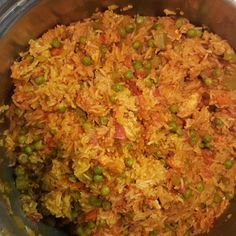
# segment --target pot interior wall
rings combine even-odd
[[[139,13],[145,15],[163,15],[163,10],[167,8],[173,10],[182,10],[185,16],[194,23],[199,25],[203,24],[208,26],[210,30],[218,34],[229,41],[232,46],[236,49],[236,3],[232,0],[171,0],[105,0],[101,1],[93,0],[43,0],[39,1],[35,0],[18,0],[6,11],[0,11],[0,51],[0,104],[6,103],[10,101],[10,97],[13,88],[10,79],[10,73],[9,68],[14,59],[16,59],[19,52],[27,47],[27,43],[30,39],[39,37],[43,33],[57,24],[65,24],[88,17],[94,12],[96,8],[103,10],[108,6],[112,4],[117,4],[124,7],[128,4],[133,4],[134,8],[126,13],[129,14]],[[8,166],[8,162],[4,154],[4,150],[0,150],[0,154],[4,161],[0,163],[0,191],[3,182],[7,182],[11,190],[0,194],[0,227],[9,232],[9,235],[27,235],[24,224],[35,230],[39,232],[44,236],[49,235],[59,235],[58,231],[42,224],[34,225],[24,218],[19,206],[18,194],[14,187],[14,183],[12,175],[12,171]],[[214,227],[208,235],[226,236],[233,235],[236,230],[236,216],[235,212],[229,220],[227,216],[231,213],[236,211],[236,205],[234,199],[230,206],[223,216],[218,219]],[[7,196],[9,200],[13,213],[12,215],[8,208]],[[8,124],[4,124],[0,126],[1,132]],[[23,225],[19,219],[23,219]]]

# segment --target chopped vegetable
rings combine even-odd
[[[134,61],[133,64],[134,69],[137,70],[141,69],[142,67],[142,63],[139,61]]]
[[[227,169],[231,169],[233,167],[234,163],[234,161],[230,159],[229,159],[225,161],[224,164],[225,168]]]
[[[135,21],[138,25],[139,23],[139,25],[144,23],[144,17],[139,15],[137,15]]]
[[[103,210],[107,211],[110,210],[111,206],[111,203],[108,201],[104,201],[103,200],[102,205]]]
[[[212,79],[208,78],[203,78],[203,81],[206,86],[211,86],[213,83]]]
[[[203,192],[204,188],[204,184],[201,182],[199,182],[196,186],[197,191],[199,192]]]
[[[187,33],[187,37],[189,38],[193,38],[197,37],[197,30],[194,28],[192,28],[188,30]]]
[[[119,30],[119,34],[121,38],[125,38],[126,36],[126,29],[124,28],[120,28]]]
[[[112,85],[112,90],[116,92],[120,92],[124,90],[124,86],[118,83],[116,83]]]
[[[99,120],[100,124],[106,126],[107,125],[109,120],[106,116],[103,116],[99,118]]]
[[[173,104],[169,106],[169,109],[171,113],[176,114],[178,111],[178,106],[175,104]]]
[[[183,20],[184,22],[183,18],[179,18],[176,20],[176,24],[175,24],[177,29],[180,29],[183,25]]]
[[[216,117],[213,122],[214,122],[215,126],[217,126],[218,127],[223,125],[223,122],[221,118],[217,117]]]
[[[62,104],[61,103],[58,107],[58,111],[61,113],[64,113],[66,110],[66,106]]]
[[[93,178],[94,182],[98,183],[103,181],[103,179],[104,179],[102,175],[94,175]]]
[[[183,196],[185,200],[189,200],[192,196],[192,190],[188,188],[187,188],[183,194]]]
[[[28,155],[31,155],[33,152],[32,148],[30,146],[26,146],[24,149],[24,153]]]
[[[98,197],[94,196],[90,196],[88,200],[89,204],[92,206],[96,207],[100,207],[102,204],[102,202]]]
[[[157,48],[159,48],[161,50],[162,50],[166,49],[166,45],[167,37],[166,33],[160,33],[160,35],[159,33],[155,39],[155,41]]]
[[[220,203],[222,201],[222,197],[217,193],[216,192],[213,198],[213,202],[216,203]]]
[[[89,56],[84,56],[82,59],[82,61],[83,65],[87,66],[91,65],[92,61],[91,57]]]
[[[95,166],[93,170],[94,174],[97,175],[101,175],[103,172],[103,168],[100,166]]]
[[[45,77],[44,76],[40,76],[36,78],[35,81],[36,84],[39,85],[43,84],[45,81]]]
[[[133,72],[131,70],[127,70],[126,72],[125,70],[124,76],[126,80],[129,80],[133,78]]]
[[[83,125],[83,129],[86,131],[90,130],[92,126],[89,122],[84,122]]]
[[[110,188],[107,186],[103,186],[101,190],[101,194],[102,196],[106,196],[109,195],[110,192]]]
[[[132,167],[133,163],[133,159],[131,157],[127,157],[126,159],[125,157],[125,165],[128,167]]]
[[[59,39],[57,38],[53,39],[53,41],[51,43],[52,47],[56,48],[60,48],[61,47],[61,43]]]
[[[20,135],[18,138],[18,143],[20,144],[24,144],[26,140],[26,137],[24,135]]]
[[[155,42],[153,38],[150,38],[147,42],[148,47],[154,48],[153,47],[155,46]]]
[[[42,140],[40,140],[34,143],[34,149],[37,150],[37,151],[42,149],[43,147],[43,145]]]
[[[133,49],[137,50],[141,48],[142,44],[141,41],[137,40],[133,42],[132,45]]]
[[[155,23],[152,25],[152,29],[155,30],[159,30],[163,29],[163,25],[159,23]]]
[[[79,41],[80,44],[85,45],[87,42],[87,38],[84,36],[80,36]]]
[[[135,25],[132,23],[130,23],[126,25],[125,29],[127,33],[132,33],[135,29]]]

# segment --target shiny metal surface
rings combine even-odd
[[[138,0],[48,0],[14,0],[0,1],[0,104],[8,101],[12,90],[11,83],[9,77],[9,67],[13,61],[17,56],[18,52],[27,47],[27,43],[29,39],[38,37],[48,29],[58,24],[68,24],[71,22],[88,17],[98,8],[103,11],[107,6],[115,3],[121,6],[125,6],[128,4],[134,4],[134,9],[127,12],[127,14],[133,14],[137,12],[146,15],[163,15],[163,10],[167,8],[172,10],[183,11],[185,16],[194,23],[199,25],[203,24],[209,27],[210,30],[218,34],[229,41],[232,46],[236,49],[236,0]],[[24,224],[39,232],[44,236],[62,235],[55,230],[41,225],[33,225],[23,217],[19,206],[18,195],[14,187],[12,173],[5,158],[5,162],[0,162],[0,179],[10,183],[12,191],[8,194],[14,215],[18,216],[24,220]],[[213,236],[232,236],[236,235],[236,200],[234,199],[224,215],[217,220],[214,227],[208,235]],[[15,217],[9,213],[6,207],[6,199],[0,192],[0,228],[5,227],[9,232],[9,236],[22,236],[27,235],[25,230]],[[0,157],[4,156],[3,150],[0,150]],[[232,218],[228,219],[228,214],[232,214]],[[4,126],[0,127],[3,131]]]

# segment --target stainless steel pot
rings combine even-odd
[[[137,12],[146,15],[162,15],[165,8],[184,12],[186,17],[196,24],[208,26],[210,30],[218,34],[229,41],[229,42],[236,50],[236,0],[137,0],[66,0],[0,0],[0,105],[9,101],[12,89],[12,85],[9,76],[9,68],[14,59],[16,59],[18,52],[27,47],[27,43],[31,38],[35,38],[39,36],[48,29],[58,24],[66,24],[89,16],[98,8],[103,11],[107,6],[115,3],[121,6],[125,6],[128,4],[134,4],[134,9],[126,13],[132,14]],[[49,235],[64,235],[63,233],[42,224],[34,225],[26,219],[20,209],[19,196],[14,186],[12,171],[4,154],[4,150],[0,150],[0,235],[6,233],[11,236],[21,236],[28,235],[27,231],[33,230],[44,236]],[[215,226],[208,235],[217,236],[232,236],[236,234],[236,201],[234,199],[229,207],[221,217],[215,222]],[[0,127],[1,132],[7,124],[2,124]]]

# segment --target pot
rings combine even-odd
[[[10,78],[10,72],[9,68],[12,62],[16,59],[19,52],[27,47],[27,43],[30,39],[39,37],[43,33],[57,24],[67,24],[88,17],[94,12],[96,8],[103,10],[108,6],[112,4],[119,4],[119,6],[126,6],[133,3],[134,8],[126,13],[131,14],[138,13],[146,15],[163,15],[163,10],[168,9],[176,11],[183,11],[185,16],[193,23],[199,25],[205,24],[212,32],[216,33],[226,40],[236,49],[236,0],[148,0],[144,1],[140,0],[72,0],[1,0],[0,4],[0,104],[9,103],[12,90],[12,84]],[[66,235],[66,234],[46,225],[40,223],[36,225],[25,218],[20,208],[19,195],[14,186],[14,181],[11,168],[3,149],[0,149],[0,234],[14,236],[34,235],[33,232],[37,234],[55,236]],[[236,230],[236,199],[234,199],[223,215],[215,222],[214,227],[207,235],[222,236],[231,236],[235,234]],[[0,124],[1,133],[8,124]]]

